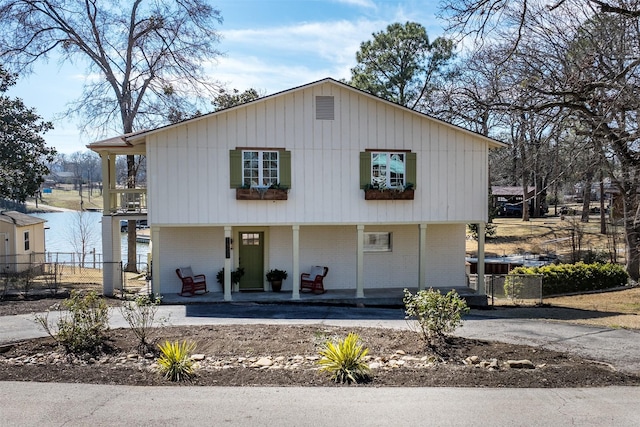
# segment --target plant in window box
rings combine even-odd
[[[414,200],[414,183],[407,183],[405,186],[390,188],[383,185],[373,184],[367,184],[364,188],[365,200]]]
[[[288,275],[286,271],[277,269],[271,269],[266,273],[266,277],[267,281],[271,284],[272,289],[275,293],[281,291],[282,281],[287,279]]]
[[[269,186],[254,186],[244,185],[236,189],[236,200],[288,200],[288,187],[280,184],[280,182]]]
[[[244,270],[241,266],[235,270],[231,271],[231,284],[234,285],[238,284],[244,274]],[[216,277],[217,282],[223,286],[224,286],[224,268],[223,268],[217,272]]]

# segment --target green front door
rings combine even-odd
[[[241,278],[239,286],[240,290],[264,290],[264,232],[240,232],[239,235],[240,246],[239,251],[239,266],[244,268],[244,276]]]

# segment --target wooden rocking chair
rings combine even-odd
[[[317,294],[321,294],[326,292],[323,286],[323,278],[327,275],[328,271],[328,267],[318,266],[313,266],[310,273],[302,273],[300,281],[300,290],[304,292],[309,291]]]
[[[205,275],[200,274],[195,276],[190,266],[186,267],[176,269],[176,273],[182,282],[182,291],[178,294],[181,296],[192,296],[198,294],[204,294],[208,292],[206,286],[206,279]]]

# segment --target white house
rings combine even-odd
[[[191,264],[194,272],[206,274],[209,290],[224,291],[225,300],[232,300],[234,292],[246,290],[270,291],[264,273],[273,267],[290,272],[282,287],[295,299],[299,298],[300,274],[317,265],[330,267],[324,282],[325,290],[348,289],[357,297],[366,297],[367,289],[410,288],[447,288],[465,286],[465,224],[476,223],[483,227],[488,218],[488,151],[502,143],[381,99],[329,78],[240,105],[160,128],[93,143],[88,147],[102,155],[105,205],[103,224],[104,259],[120,260],[119,219],[147,219],[151,229],[153,291],[162,294],[180,293],[181,283],[174,269]],[[115,155],[144,154],[147,161],[147,189],[118,189],[115,185]],[[116,272],[106,269],[104,292],[108,294],[119,286]],[[242,267],[246,272],[238,286],[232,286],[229,271]],[[224,266],[226,275],[223,290],[215,281],[216,273]],[[479,256],[483,259],[484,239],[479,240]],[[370,187],[386,188],[386,191],[364,191]]]
[[[15,211],[0,211],[0,262],[2,266],[2,272],[7,273],[17,273],[30,269],[34,260],[34,256],[37,254],[43,255],[45,251],[45,236],[44,225],[46,221],[40,218]]]

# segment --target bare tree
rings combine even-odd
[[[130,2],[88,0],[75,2],[60,0],[8,0],[0,3],[0,57],[7,66],[19,70],[29,70],[36,61],[43,60],[56,53],[62,62],[88,62],[88,71],[100,77],[86,80],[83,94],[66,112],[84,117],[84,131],[98,129],[102,135],[111,128],[125,134],[165,122],[171,107],[183,112],[195,111],[198,100],[205,102],[216,94],[217,86],[205,75],[205,67],[221,55],[215,47],[220,38],[214,27],[222,21],[219,11],[210,6],[206,0],[156,1],[134,0]],[[136,249],[135,222],[129,228],[128,249],[130,269],[135,269]],[[135,160],[129,155],[128,162],[129,169],[127,187],[135,187]]]
[[[91,222],[89,214],[83,211],[75,211],[72,221],[68,229],[68,240],[74,249],[75,253],[79,254],[81,267],[85,267],[86,258],[87,254],[91,253],[91,249],[95,250],[95,246],[97,239],[97,232],[94,224]]]
[[[627,269],[633,279],[640,278],[640,225],[638,189],[640,185],[640,134],[639,123],[640,99],[637,95],[640,91],[640,60],[637,54],[640,49],[640,26],[636,13],[640,8],[640,2],[636,0],[613,2],[579,1],[571,0],[554,2],[550,7],[540,6],[540,2],[506,1],[452,2],[458,4],[474,4],[492,8],[501,6],[500,13],[473,25],[485,25],[495,18],[495,36],[510,48],[503,62],[511,68],[518,69],[521,79],[516,86],[526,89],[528,104],[514,103],[507,107],[516,111],[528,111],[536,113],[562,112],[575,118],[578,124],[575,128],[576,135],[582,135],[592,142],[590,149],[599,156],[600,165],[620,190],[623,203],[627,252]],[[466,17],[480,17],[472,13]],[[503,18],[506,26],[500,27]],[[526,6],[518,9],[515,5]]]

